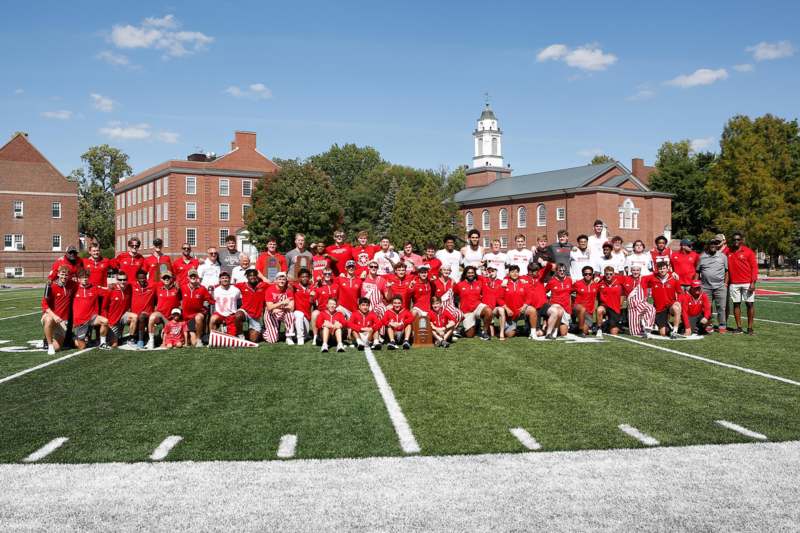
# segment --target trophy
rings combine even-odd
[[[305,269],[311,272],[311,260],[308,256],[302,255],[296,256],[295,263],[293,273],[293,279],[298,279],[300,270]]]
[[[267,259],[266,270],[267,270],[266,275],[267,278],[270,283],[274,282],[275,279],[279,271],[280,266],[277,257],[271,256]]]
[[[430,327],[430,321],[428,316],[417,316],[413,323],[413,332],[414,340],[413,347],[429,347],[433,345],[433,338]]]

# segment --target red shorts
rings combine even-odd
[[[236,313],[232,314],[228,316],[224,316],[220,314],[215,312],[211,317],[217,317],[218,321],[220,318],[224,323],[226,327],[227,334],[232,335],[237,335],[238,333],[236,325]]]

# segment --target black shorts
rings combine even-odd
[[[658,328],[666,328],[669,323],[669,317],[670,309],[668,308],[664,310],[656,313],[655,323]]]
[[[550,303],[545,303],[539,308],[537,313],[539,318],[546,319],[549,310],[551,305]]]
[[[612,328],[622,328],[622,313],[618,313],[612,309],[605,307],[605,316],[606,320],[604,323],[604,331],[607,332]]]

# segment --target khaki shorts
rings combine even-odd
[[[462,324],[465,330],[468,330],[475,327],[476,321],[480,318],[482,311],[488,307],[483,303],[479,303],[475,309],[471,312],[464,312],[464,316]]]
[[[55,328],[53,333],[54,337],[63,339],[66,335],[67,329],[67,321],[56,317],[55,322]],[[44,314],[41,319],[41,324],[44,325]]]
[[[733,303],[738,303],[745,302],[750,303],[754,302],[755,290],[749,290],[750,284],[731,284],[729,287],[729,294]]]

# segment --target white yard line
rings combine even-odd
[[[277,452],[277,457],[282,458],[290,458],[294,457],[297,443],[297,436],[292,434],[286,434],[281,437],[279,445]]]
[[[420,447],[415,438],[404,414],[370,347],[365,345],[365,354],[366,358],[383,400],[400,442],[401,449],[408,454],[420,452]]]
[[[759,371],[727,363],[679,351],[621,336],[617,335],[605,335],[608,337],[617,339],[678,355],[703,362],[736,370],[793,385],[800,386],[800,382]]]
[[[19,315],[8,317],[0,318],[0,322],[2,320],[6,320],[23,317],[32,315],[37,314],[41,314],[41,311],[35,311],[33,312]]]
[[[800,323],[788,322],[779,321],[763,319],[759,318],[755,318],[756,322],[757,321],[772,323],[786,325],[800,326]]]
[[[648,446],[655,446],[659,445],[659,441],[653,437],[642,432],[636,428],[626,424],[620,424],[618,427],[621,431]]]
[[[23,459],[21,460],[24,462],[35,462],[47,456],[59,448],[70,439],[66,437],[61,437],[54,439],[41,448],[32,453]]]
[[[763,434],[755,432],[737,424],[724,420],[716,420],[715,422],[719,425],[748,437],[760,440],[768,440],[767,436]]]
[[[7,382],[27,374],[46,367],[63,361],[71,358],[91,350],[95,348],[90,347],[61,357],[21,371],[6,377],[0,379],[0,384]]]
[[[149,458],[153,461],[160,461],[166,458],[169,453],[177,444],[183,440],[183,437],[179,436],[168,436],[153,452]]]
[[[756,298],[757,301],[762,302],[766,302],[777,303],[793,305],[800,305],[800,302],[790,302],[786,301],[774,300],[762,298]]]
[[[524,429],[520,427],[510,429],[511,434],[515,436],[523,446],[529,450],[541,450],[541,444],[534,438]]]

